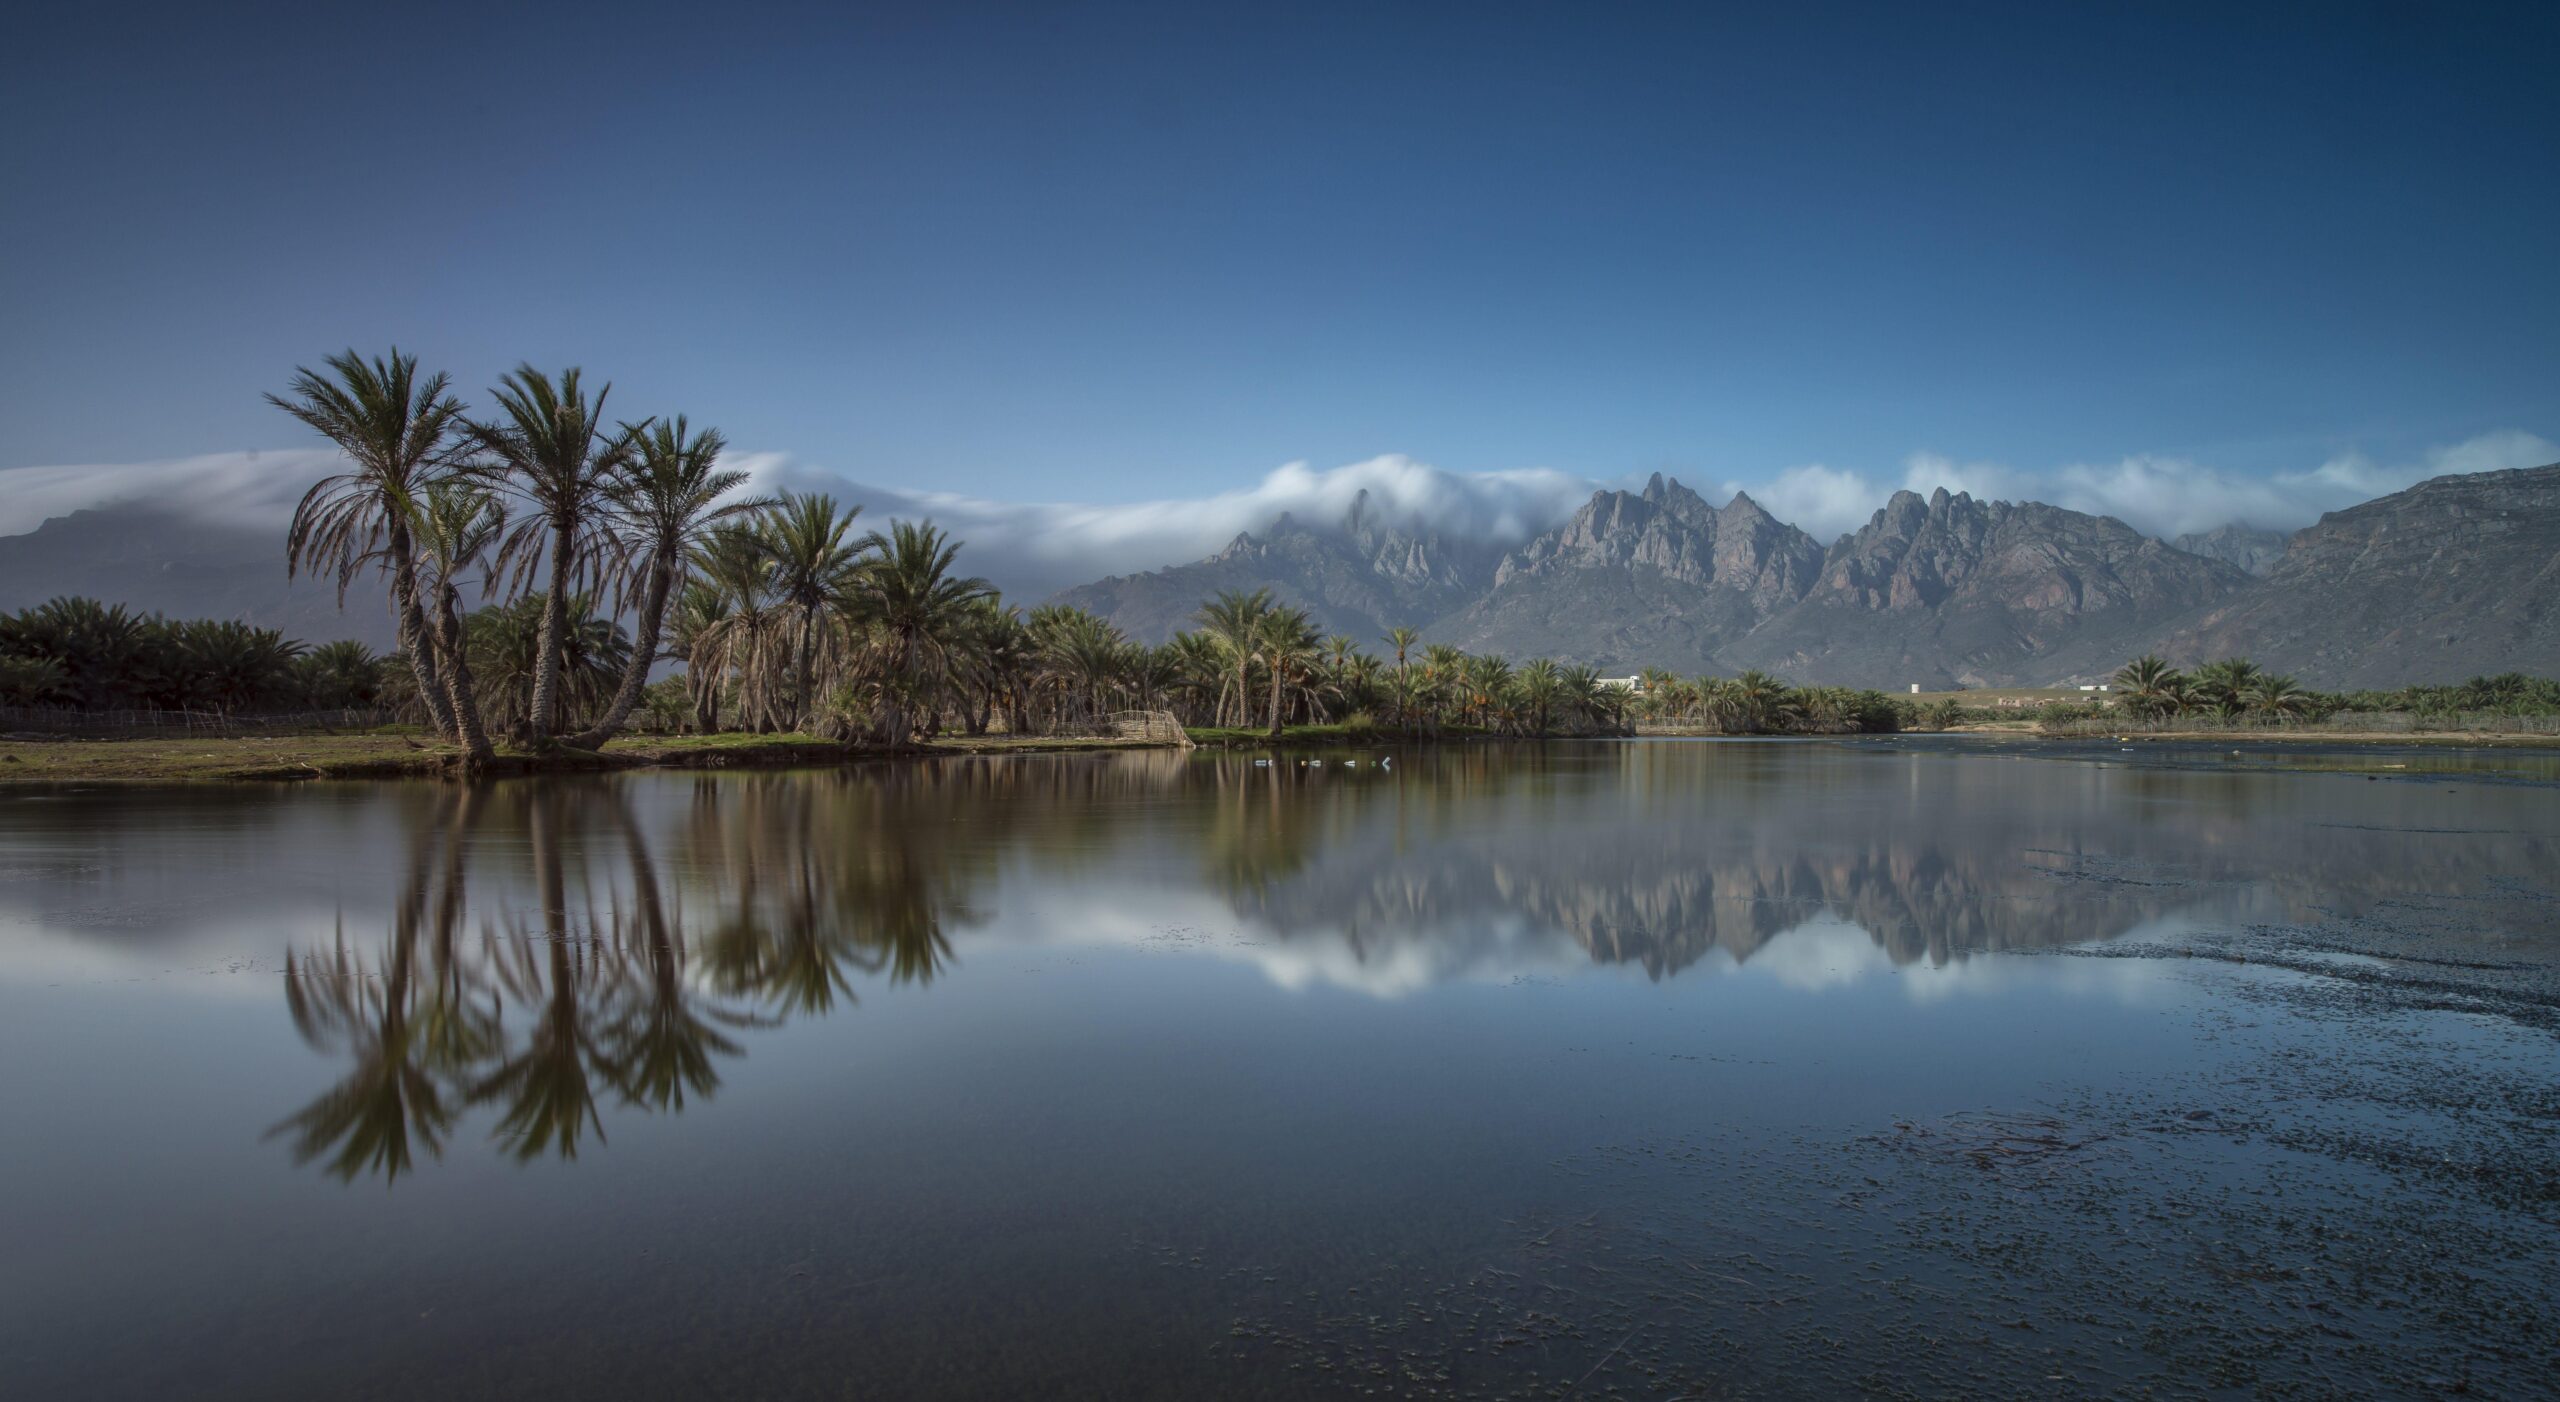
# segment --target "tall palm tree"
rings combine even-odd
[[[906,744],[917,709],[934,710],[952,682],[956,650],[970,637],[974,606],[995,594],[986,580],[954,574],[958,544],[930,523],[894,522],[888,534],[870,533],[856,547],[870,561],[850,579],[856,616],[872,635],[867,669],[879,683],[884,740],[893,747]]]
[[[287,397],[268,393],[265,399],[330,439],[350,461],[350,470],[324,478],[309,489],[296,507],[287,538],[288,571],[334,572],[342,605],[348,585],[365,564],[378,559],[391,580],[390,601],[400,647],[410,659],[423,704],[437,730],[452,734],[453,724],[437,656],[424,624],[415,579],[410,528],[427,486],[452,469],[464,428],[464,409],[443,373],[419,376],[416,359],[395,349],[368,362],[352,349],[324,360],[328,374],[298,366]]]
[[[580,749],[597,749],[619,731],[647,688],[649,671],[657,661],[668,599],[686,572],[691,554],[719,525],[771,504],[763,499],[725,499],[746,483],[749,474],[716,466],[726,442],[715,428],[692,434],[684,417],[678,416],[635,434],[629,468],[606,488],[609,559],[626,596],[636,587],[638,603],[629,664],[611,701],[596,723],[567,742]]]
[[[1201,607],[1197,616],[1206,633],[1217,640],[1233,668],[1236,725],[1250,724],[1249,668],[1258,655],[1263,621],[1274,607],[1271,591],[1266,588],[1248,592],[1226,589]],[[1225,700],[1222,694],[1218,720],[1225,722]]]
[[[1398,685],[1397,690],[1399,721],[1409,723],[1409,719],[1404,713],[1404,703],[1411,693],[1409,674],[1409,652],[1421,639],[1420,629],[1409,626],[1398,626],[1390,629],[1381,639],[1394,649]]]
[[[547,569],[542,623],[526,729],[537,746],[551,739],[560,683],[561,656],[572,593],[600,572],[599,545],[613,493],[620,484],[643,424],[608,429],[603,415],[610,384],[587,397],[579,368],[566,369],[557,381],[527,363],[503,377],[493,394],[502,415],[496,422],[470,424],[470,439],[487,458],[480,470],[510,487],[527,504],[528,512],[508,534],[499,552],[500,568],[512,567],[519,588],[540,568]]]
[[[779,604],[794,628],[790,724],[805,725],[813,718],[816,665],[822,638],[862,558],[859,546],[846,538],[861,507],[841,509],[830,495],[786,493],[759,516],[756,531],[771,563],[772,584]]]
[[[1519,670],[1515,682],[1532,733],[1543,735],[1550,729],[1556,708],[1565,693],[1563,672],[1553,660],[1542,658],[1529,662]]]
[[[695,551],[694,567],[709,598],[689,594],[695,627],[687,654],[688,678],[697,689],[697,720],[705,731],[717,729],[722,687],[731,679],[736,680],[740,726],[763,734],[783,724],[779,671],[784,619],[776,590],[775,570],[760,522],[756,527],[732,525],[719,528]]]
[[[1271,676],[1268,734],[1275,739],[1282,736],[1284,687],[1297,678],[1320,657],[1314,626],[1304,610],[1283,607],[1264,614],[1257,629],[1256,650]]]
[[[488,556],[505,530],[505,509],[492,493],[463,479],[448,478],[427,488],[417,522],[417,572],[431,634],[443,660],[441,669],[454,731],[469,766],[485,764],[493,755],[471,669],[465,631],[458,612],[458,577],[471,568],[485,568]]]

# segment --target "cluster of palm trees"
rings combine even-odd
[[[493,756],[493,728],[533,746],[598,747],[623,729],[642,702],[676,613],[677,634],[711,711],[728,690],[742,721],[760,728],[803,726],[860,713],[863,730],[902,743],[920,704],[947,689],[953,658],[943,645],[989,588],[951,572],[956,547],[928,524],[853,537],[854,514],[822,495],[746,498],[746,474],[720,466],[723,436],[678,417],[614,422],[605,412],[611,386],[589,387],[577,368],[553,376],[528,365],[503,376],[491,396],[497,412],[475,418],[448,385],[397,350],[369,361],[352,350],[297,372],[287,394],[267,398],[338,445],[349,468],[316,484],[298,505],[287,542],[290,567],[333,576],[342,590],[368,570],[384,573],[415,706],[475,766]],[[462,588],[475,583],[500,602],[466,617]],[[494,661],[504,678],[475,677]]]
[[[1727,678],[1705,675],[1686,679],[1662,669],[1646,669],[1638,675],[1635,704],[1639,717],[1660,724],[1710,728],[1729,734],[1894,732],[1916,722],[1918,715],[1907,705],[1876,691],[1832,686],[1795,686],[1755,669]]]
[[[366,570],[387,574],[410,706],[477,765],[493,755],[493,729],[530,746],[598,747],[645,715],[699,731],[808,732],[897,746],[950,729],[1044,734],[1104,725],[1121,710],[1169,711],[1186,724],[1264,729],[1349,720],[1425,733],[1570,734],[1623,729],[1629,707],[1735,731],[1894,729],[1897,711],[1876,693],[1788,686],[1762,674],[1616,688],[1589,667],[1471,654],[1395,628],[1377,656],[1263,591],[1224,593],[1202,605],[1195,629],[1147,646],[1082,609],[1009,607],[985,581],[959,573],[958,544],[928,522],[857,533],[859,509],[815,492],[746,497],[744,474],[720,466],[723,436],[680,417],[609,421],[608,387],[520,366],[491,391],[496,413],[480,418],[398,350],[370,361],[351,351],[299,373],[274,403],[335,442],[350,464],[302,499],[287,542],[291,567],[334,576],[342,590]],[[652,668],[671,659],[685,670],[651,689]],[[466,614],[466,584],[495,600]]]
[[[2293,677],[2271,673],[2246,658],[2221,659],[2201,666],[2190,676],[2155,655],[2144,655],[2123,666],[2113,678],[2122,705],[2131,715],[2148,720],[2188,717],[2282,723],[2303,719],[2328,708],[2327,699],[2300,687]]]
[[[0,704],[85,710],[180,710],[235,714],[254,711],[355,709],[374,706],[383,696],[384,661],[360,642],[342,641],[311,647],[271,630],[234,621],[174,620],[80,597],[63,597],[14,613],[0,613]]]

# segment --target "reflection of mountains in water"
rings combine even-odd
[[[1366,955],[1409,940],[1452,944],[1435,963],[1480,971],[1517,954],[1516,921],[1572,939],[1597,963],[1637,963],[1659,978],[1719,951],[1742,962],[1787,931],[1820,920],[1854,923],[1895,963],[1944,962],[1971,952],[2050,948],[2102,939],[2166,918],[2221,924],[2314,918],[2420,891],[2466,893],[2553,859],[2550,838],[2511,832],[2419,845],[2396,828],[2351,829],[2329,824],[2336,795],[2261,776],[2194,774],[1838,748],[1787,757],[1737,746],[1612,746],[1578,762],[1494,764],[1447,786],[1416,764],[1397,785],[1339,785],[1323,841],[1287,876],[1234,891],[1239,911],[1290,937],[1337,932]]]

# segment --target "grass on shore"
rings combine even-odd
[[[293,780],[323,778],[390,778],[440,775],[451,769],[455,747],[426,739],[421,731],[392,729],[360,733],[27,740],[0,741],[0,785],[209,780]],[[711,767],[837,763],[856,758],[883,757],[891,752],[833,741],[809,734],[720,733],[711,735],[629,736],[614,741],[597,754],[532,754],[501,746],[494,773],[563,772],[640,767]],[[1101,737],[946,736],[904,752],[917,755],[1099,750],[1149,747],[1143,742]]]

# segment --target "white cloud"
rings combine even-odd
[[[82,509],[136,503],[156,504],[176,513],[227,524],[281,526],[306,491],[318,480],[339,470],[344,460],[332,449],[312,448],[261,452],[232,452],[144,463],[37,466],[0,470],[0,535],[30,532],[45,520]]]
[[[2560,445],[2521,430],[2501,430],[2426,451],[2417,461],[2384,464],[2352,451],[2300,472],[2249,477],[2177,457],[2139,455],[2108,463],[2073,463],[2038,473],[1989,462],[1961,462],[1938,453],[1916,453],[1906,460],[1900,487],[1926,494],[1940,487],[1984,499],[2040,501],[2078,511],[2117,517],[2150,534],[2171,537],[2240,521],[2265,529],[2295,530],[2332,511],[2400,490],[2432,477],[2542,465],[2560,461]],[[1825,540],[1864,524],[1894,488],[1858,474],[1816,465],[1791,468],[1761,483],[1727,483],[1727,490],[1747,490],[1773,512]]]
[[[1780,520],[1795,524],[1824,542],[1864,524],[1887,495],[1873,481],[1853,471],[1836,469],[1818,463],[1789,468],[1756,485],[1730,481],[1724,484],[1725,496],[1746,491],[1765,509]]]
[[[1250,487],[1205,496],[1102,505],[1061,502],[1008,502],[957,494],[871,487],[775,453],[740,457],[762,489],[826,490],[866,505],[867,515],[908,519],[928,517],[968,542],[973,569],[990,570],[999,561],[1018,587],[1032,581],[1045,588],[1196,560],[1224,546],[1240,532],[1263,529],[1285,512],[1310,525],[1340,522],[1365,489],[1371,514],[1383,521],[1478,541],[1517,542],[1564,520],[1597,486],[1586,478],[1542,468],[1460,474],[1392,454],[1320,471],[1301,461],[1281,466]]]
[[[1544,467],[1461,474],[1393,454],[1326,469],[1291,462],[1238,490],[1121,504],[1022,502],[868,485],[775,452],[732,457],[764,489],[827,490],[864,505],[869,520],[932,518],[968,543],[965,563],[1016,594],[1036,596],[1102,575],[1134,572],[1197,559],[1286,512],[1312,524],[1338,522],[1363,489],[1380,519],[1469,539],[1512,543],[1563,520],[1601,483]],[[1817,463],[1793,466],[1761,480],[1724,483],[1825,541],[1861,526],[1898,486],[1926,493],[1940,486],[1990,499],[2033,500],[2115,517],[2164,537],[2238,521],[2282,530],[2430,477],[2560,462],[2560,444],[2513,429],[2487,433],[2392,464],[2351,451],[2300,472],[2248,477],[2182,458],[2148,455],[2034,471],[1922,452],[1907,459],[1899,482]],[[0,470],[0,534],[16,534],[80,508],[146,501],[215,522],[281,527],[300,495],[341,461],[331,450],[308,448],[212,455],[147,463],[44,466]]]

